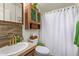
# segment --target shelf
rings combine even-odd
[[[33,29],[40,29],[40,23],[33,21],[31,21],[30,24],[30,28]]]
[[[16,22],[9,21],[1,20],[0,19],[0,24],[4,24],[4,25],[8,24],[17,25],[22,25],[22,23]]]
[[[38,15],[38,10],[37,9],[33,9],[32,6],[32,4],[28,4],[30,5],[25,6],[25,29],[39,29],[40,27],[40,22],[37,17]],[[40,13],[40,12],[39,11],[39,13]],[[41,16],[41,15],[40,14],[40,16]]]
[[[35,21],[31,21],[30,23],[34,23],[35,24],[40,25],[40,23]]]

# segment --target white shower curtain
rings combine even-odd
[[[46,12],[46,13],[42,15],[41,20],[42,18],[41,25],[41,29],[40,33],[41,33],[40,37],[41,41],[42,42],[48,47],[50,51],[50,55],[61,56],[72,56],[77,55],[78,49],[74,44],[74,40],[75,30],[76,23],[78,19],[79,12],[79,8],[75,6],[70,6],[72,7],[68,7],[61,9],[48,12]]]

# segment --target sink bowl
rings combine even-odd
[[[8,46],[6,46],[2,48],[0,48],[0,55],[4,55],[9,56],[10,55],[14,55],[19,52],[27,48],[28,47],[28,43],[26,42],[21,42],[14,45]]]

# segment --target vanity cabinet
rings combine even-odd
[[[0,3],[0,20],[3,20],[4,19],[3,14],[3,3]]]
[[[22,6],[24,6],[20,3],[1,3],[0,6],[0,20],[7,21],[11,22],[22,23],[22,15],[23,17],[22,13],[23,9]]]
[[[35,47],[33,47],[29,49],[24,56],[34,56],[35,54]]]
[[[15,54],[15,55],[20,56],[34,56],[35,55],[35,51],[36,45],[30,42],[28,42],[29,44],[27,48],[22,51]]]

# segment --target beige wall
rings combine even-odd
[[[26,30],[25,29],[24,25],[22,29],[24,30],[22,30],[23,34],[22,32],[24,40],[25,41],[29,40],[29,37],[33,34],[39,35],[39,30],[34,29]]]

